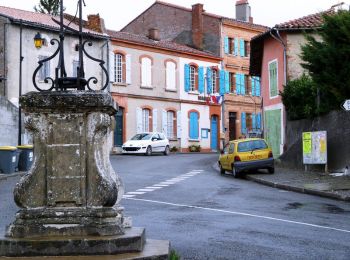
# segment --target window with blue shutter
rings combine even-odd
[[[197,112],[191,112],[190,115],[189,133],[189,138],[192,139],[198,139],[199,137],[199,126],[198,122],[199,116]]]
[[[255,131],[257,127],[257,120],[256,122],[257,117],[256,114],[253,113],[252,116],[252,130]]]
[[[261,129],[261,113],[258,113],[256,117],[257,117],[257,129]]]
[[[185,64],[184,68],[185,84],[185,92],[189,92],[190,88],[190,68],[189,64]]]
[[[245,81],[246,83],[245,79],[245,75],[243,74],[241,74],[241,94],[244,95],[246,94],[246,86]]]
[[[245,57],[245,43],[244,39],[240,39],[240,55],[241,57]]]
[[[211,94],[213,90],[212,89],[212,71],[210,67],[207,67],[207,73],[206,77],[207,81],[207,94]]]
[[[219,90],[220,95],[224,95],[225,93],[225,72],[224,70],[220,70],[219,74],[220,80],[219,78],[220,92]]]
[[[260,81],[260,77],[255,77],[256,80],[255,81],[256,89],[255,87],[256,92],[255,95],[259,97],[261,96],[261,88]]]
[[[241,94],[240,79],[240,74],[238,73],[235,75],[236,79],[236,91],[237,95],[240,95]]]
[[[255,77],[251,77],[251,95],[254,96],[255,96],[256,92],[256,84],[255,83],[256,81]]]
[[[239,40],[240,39],[236,38],[234,40],[234,55],[237,56],[238,56],[239,48]]]
[[[202,94],[203,92],[204,94],[204,69],[203,67],[199,67],[198,70],[198,92]]]
[[[224,38],[224,53],[227,54],[229,53],[229,39],[226,35]]]
[[[246,114],[247,113],[243,112],[241,114],[241,132],[242,134],[246,134],[247,133],[246,129],[247,131],[246,126]]]
[[[230,91],[230,83],[229,79],[230,75],[229,77],[229,72],[227,71],[225,71],[225,93],[229,93]]]

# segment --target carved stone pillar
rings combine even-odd
[[[113,116],[116,112],[112,98],[108,93],[98,92],[77,92],[51,92],[29,93],[21,97],[22,110],[26,113],[25,126],[34,136],[34,148],[35,160],[31,169],[16,186],[14,193],[16,203],[21,209],[16,216],[16,220],[8,227],[6,236],[16,238],[61,236],[120,235],[124,233],[123,226],[123,212],[119,205],[123,192],[123,186],[121,180],[111,167],[109,159],[109,148],[107,144],[107,139],[112,127]]]

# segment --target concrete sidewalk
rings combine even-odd
[[[262,184],[281,189],[297,192],[315,195],[339,200],[350,201],[350,175],[346,176],[339,174],[328,174],[316,172],[307,172],[301,171],[278,167],[275,167],[275,174],[268,174],[267,171],[262,170],[255,173],[250,173],[245,175],[245,178]],[[219,168],[215,163],[214,167],[219,173]]]

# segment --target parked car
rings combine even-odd
[[[165,155],[169,155],[170,149],[169,145],[169,141],[163,133],[153,132],[145,132],[134,135],[132,138],[122,145],[122,154],[141,154],[150,155],[155,152],[160,152]]]
[[[221,153],[218,162],[221,174],[223,174],[227,171],[230,171],[236,179],[242,172],[250,170],[267,169],[270,174],[274,174],[274,160],[272,151],[265,140],[260,138],[248,138],[244,139],[240,139],[231,141],[229,143]]]

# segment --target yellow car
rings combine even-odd
[[[274,174],[274,160],[272,151],[264,139],[256,138],[249,138],[245,139],[241,139],[230,141],[229,143],[221,153],[218,162],[221,174],[223,174],[227,171],[231,172],[235,178],[239,177],[240,173],[244,171],[250,170],[267,169],[270,174]]]

